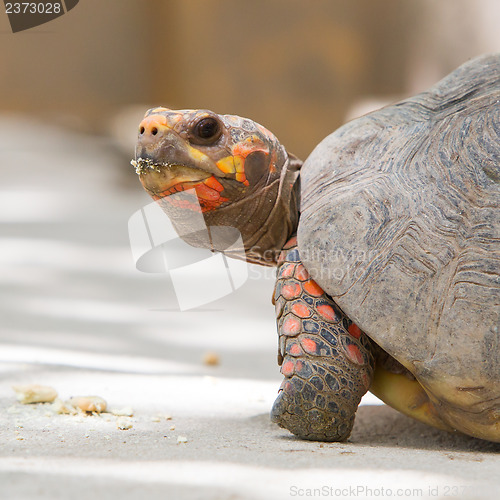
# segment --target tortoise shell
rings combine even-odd
[[[476,402],[498,408],[500,397],[500,341],[499,337],[500,263],[500,55],[488,55],[466,63],[426,92],[350,122],[323,140],[304,163],[301,170],[301,212],[298,235],[301,257],[312,276],[334,299],[350,318],[372,339],[413,373],[435,402],[471,409]]]

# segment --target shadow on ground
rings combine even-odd
[[[462,452],[500,453],[500,444],[473,438],[459,433],[452,434],[429,426],[408,417],[387,406],[366,405],[359,407],[356,416],[356,421],[351,435],[347,443],[355,445],[363,445],[405,448],[409,449],[449,451]],[[277,427],[269,421],[269,414],[262,414],[250,419],[251,424],[268,429]],[[281,429],[282,433],[281,439],[300,442],[301,440]]]

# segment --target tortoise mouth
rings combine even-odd
[[[140,175],[142,174],[146,174],[152,171],[160,173],[162,168],[162,167],[171,168],[179,167],[180,168],[190,168],[193,170],[197,170],[182,164],[177,163],[173,163],[166,161],[161,161],[155,160],[149,157],[137,157],[129,162],[134,167],[136,174]]]
[[[147,157],[138,157],[130,162],[131,163],[139,177],[142,184],[146,191],[154,197],[162,197],[194,187],[209,178],[212,174],[202,170],[184,165],[165,161],[156,161]]]

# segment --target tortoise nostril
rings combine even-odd
[[[139,132],[141,135],[144,134],[145,130],[144,126],[141,126],[139,130]]]
[[[159,130],[155,127],[153,127],[151,131],[152,135],[157,135],[158,131]]]

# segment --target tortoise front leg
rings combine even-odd
[[[374,363],[369,340],[355,324],[351,322],[327,294],[310,277],[300,260],[295,237],[287,243],[280,258],[274,296],[279,337],[278,363],[285,378],[271,412],[271,420],[303,439],[325,441],[341,441],[347,439],[351,432],[356,411],[362,396],[366,393],[372,382]]]

